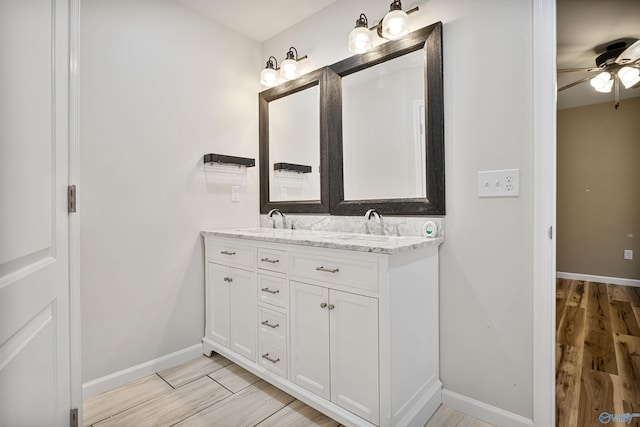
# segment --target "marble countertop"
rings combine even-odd
[[[417,236],[388,236],[329,231],[307,230],[299,229],[293,230],[255,227],[251,228],[223,229],[200,232],[204,236],[214,236],[290,244],[377,253],[388,254],[417,249],[440,244],[444,241],[441,237],[429,238]]]

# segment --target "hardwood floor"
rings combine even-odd
[[[640,412],[640,288],[564,279],[557,279],[556,288],[556,427],[584,427],[604,425],[599,418],[603,412],[613,415]],[[640,427],[640,417],[635,417],[625,424]],[[610,425],[624,425],[612,421]]]
[[[266,427],[307,426],[336,427],[339,423],[274,387],[216,353],[211,358],[202,356],[173,368],[165,370],[93,397],[84,402],[83,425],[88,426],[102,427],[111,426],[219,426],[223,427],[252,426]],[[490,425],[441,405],[426,427],[490,427]]]

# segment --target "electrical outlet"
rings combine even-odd
[[[624,250],[624,259],[627,260],[632,260],[633,258],[633,250]]]
[[[510,169],[508,170],[482,171],[478,172],[478,197],[519,197],[519,169]]]

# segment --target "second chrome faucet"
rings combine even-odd
[[[382,216],[381,215],[377,210],[372,208],[372,209],[367,210],[364,216],[365,218],[365,228],[366,234],[371,234],[371,232],[369,228],[369,221],[373,217],[377,217],[379,221],[379,225],[380,229],[379,234],[381,235],[385,235],[385,230]]]

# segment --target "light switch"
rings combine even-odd
[[[519,169],[510,169],[508,170],[482,171],[478,172],[478,197],[519,197]]]
[[[231,187],[231,202],[239,202],[240,200],[240,186],[234,185],[232,186]]]

